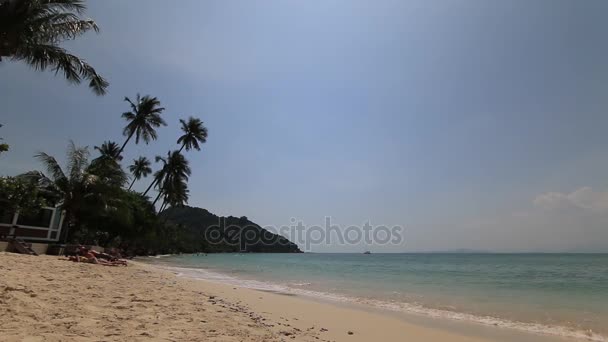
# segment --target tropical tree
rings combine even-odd
[[[127,176],[119,162],[122,158],[119,152],[119,148],[117,143],[110,141],[106,141],[100,146],[93,147],[100,152],[100,156],[92,160],[91,164],[88,168],[88,171],[100,178],[102,182],[109,184],[115,187],[122,187],[127,181]]]
[[[100,152],[100,156],[99,158],[115,160],[116,161],[121,161],[123,158],[120,153],[120,149],[119,145],[115,142],[110,141],[106,141],[100,146],[95,146],[94,149]]]
[[[163,162],[163,167],[155,173],[155,181],[159,189],[159,192],[153,204],[154,206],[161,196],[169,192],[174,188],[173,192],[181,186],[180,182],[187,183],[188,179],[191,174],[191,170],[187,159],[178,151],[168,152],[166,159],[157,155],[156,162]]]
[[[96,215],[101,211],[117,206],[115,195],[121,188],[115,185],[122,183],[125,177],[119,173],[107,172],[101,175],[97,174],[103,168],[92,168],[89,162],[89,152],[87,147],[76,147],[74,143],[70,142],[67,153],[67,168],[62,168],[54,157],[42,152],[35,156],[46,168],[47,174],[39,171],[33,171],[19,176],[34,182],[43,194],[49,197],[54,197],[66,214],[68,225],[74,231],[79,230],[88,217]]]
[[[43,197],[39,195],[38,188],[33,184],[18,177],[0,177],[0,218],[2,214],[13,213],[16,211],[23,212],[36,211],[46,203]]]
[[[163,203],[158,211],[161,212],[169,205],[174,207],[177,206],[182,206],[187,203],[189,196],[189,191],[187,188],[187,182],[182,179],[175,179],[164,183],[162,190]]]
[[[76,226],[80,225],[79,218],[85,204],[85,198],[91,196],[94,192],[93,188],[98,178],[87,172],[89,152],[86,147],[79,148],[72,142],[69,143],[67,155],[68,166],[64,171],[55,158],[43,152],[37,154],[35,157],[40,160],[47,170],[48,176],[42,172],[38,171],[33,171],[21,176],[27,177],[35,182],[43,191],[55,195],[59,200],[62,208],[66,213],[66,217],[68,221],[68,226]]]
[[[161,114],[166,109],[160,106],[160,101],[155,97],[151,97],[148,95],[141,97],[137,94],[135,103],[126,96],[124,100],[129,103],[132,111],[123,113],[122,117],[129,122],[122,132],[127,137],[119,152],[121,153],[131,138],[135,135],[135,143],[138,144],[141,138],[147,144],[152,140],[157,140],[157,134],[155,128],[166,125],[165,121],[162,119]]]
[[[91,30],[98,32],[98,28],[93,20],[80,17],[86,8],[83,0],[0,0],[0,62],[4,58],[8,58],[14,61],[23,61],[35,69],[42,71],[50,69],[57,73],[62,72],[68,81],[77,84],[84,80],[89,81],[89,87],[98,95],[104,95],[109,84],[95,69],[84,60],[63,49],[60,44],[66,40],[72,40]]]
[[[195,149],[200,152],[200,147],[199,143],[201,144],[205,143],[208,136],[208,132],[204,124],[199,118],[189,117],[187,122],[180,118],[181,129],[184,133],[177,141],[178,144],[181,144],[180,153],[185,147],[187,151]]]
[[[128,167],[129,171],[133,174],[133,180],[128,189],[130,191],[135,182],[143,177],[147,177],[152,171],[151,167],[151,163],[146,157],[140,156],[139,158],[134,160],[132,164]]]

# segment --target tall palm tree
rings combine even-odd
[[[159,189],[159,192],[153,204],[154,206],[162,195],[170,189],[178,187],[178,183],[183,182],[187,182],[191,172],[187,159],[178,151],[168,152],[166,159],[159,156],[156,157],[157,161],[161,161],[163,163],[163,167],[155,173],[155,180]]]
[[[0,0],[0,62],[4,57],[16,61],[23,61],[35,69],[43,71],[49,69],[57,72],[62,72],[68,81],[77,84],[84,80],[89,81],[89,87],[98,95],[104,95],[109,84],[95,69],[84,60],[70,53],[59,46],[64,40],[72,40],[91,30],[98,32],[98,28],[93,20],[80,17],[86,8],[83,0]]]
[[[94,149],[99,151],[100,153],[100,157],[98,158],[104,158],[115,160],[120,162],[123,158],[120,153],[120,149],[119,145],[115,142],[110,141],[106,141],[100,146],[95,146]]]
[[[178,144],[181,144],[180,153],[184,148],[188,151],[194,148],[198,151],[200,151],[200,147],[199,143],[201,144],[205,143],[208,136],[208,132],[204,124],[199,118],[189,117],[187,122],[180,118],[181,129],[184,133],[177,141]]]
[[[129,122],[122,132],[127,138],[120,149],[120,154],[122,152],[131,138],[135,135],[135,143],[138,144],[141,138],[147,145],[152,140],[157,140],[157,135],[155,129],[161,126],[166,126],[165,122],[160,115],[166,109],[160,106],[160,101],[155,97],[151,97],[148,95],[141,97],[137,93],[136,101],[135,103],[126,96],[124,100],[130,104],[131,108],[131,112],[126,112],[122,114],[122,117]]]
[[[140,156],[139,158],[134,160],[133,164],[128,167],[129,171],[133,174],[133,180],[128,189],[129,191],[136,181],[143,177],[147,177],[152,171],[151,166],[150,168],[151,163],[146,157]]]

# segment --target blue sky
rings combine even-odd
[[[0,62],[1,134],[12,150],[0,158],[0,174],[12,175],[40,167],[32,157],[39,150],[62,157],[69,139],[92,147],[108,139],[123,142],[121,113],[129,108],[121,99],[139,92],[160,98],[169,126],[159,131],[159,140],[149,145],[127,145],[126,161],[141,155],[151,157],[176,147],[180,117],[199,116],[209,128],[209,140],[201,152],[188,154],[193,169],[190,203],[221,215],[245,215],[261,225],[287,225],[293,217],[308,225],[322,224],[326,215],[342,226],[365,223],[406,226],[405,245],[377,248],[383,251],[420,251],[464,248],[507,251],[608,251],[608,45],[607,1],[533,1],[374,1],[344,0],[322,1],[188,1],[90,1],[88,13],[102,29],[66,45],[94,65],[111,83],[108,96],[96,97],[84,86],[73,86],[51,73],[38,73],[19,63]],[[317,251],[359,251],[362,247],[325,246]],[[139,189],[147,187],[146,181],[136,184]]]

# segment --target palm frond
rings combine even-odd
[[[54,181],[61,179],[65,179],[67,178],[65,174],[59,164],[55,158],[43,152],[41,152],[37,154],[36,153],[35,158],[39,159],[44,165]]]
[[[67,155],[68,167],[68,172],[70,175],[70,179],[81,179],[83,175],[88,164],[89,154],[88,147],[76,147],[73,141],[70,141],[68,147]]]
[[[98,33],[99,29],[93,20],[79,17],[85,10],[84,1],[78,0],[1,0],[0,5],[0,35],[2,41],[0,45],[0,56],[8,57],[14,60],[23,61],[29,64],[36,70],[42,71],[51,68],[57,73],[61,71],[69,82],[79,83],[83,80],[87,80],[91,89],[98,95],[104,95],[108,86],[108,82],[96,72],[94,68],[82,59],[69,53],[58,45],[65,40],[70,40],[92,30]]]
[[[42,8],[46,9],[49,11],[74,11],[78,13],[82,13],[86,10],[86,6],[82,0],[38,0]]]
[[[38,31],[38,41],[57,44],[64,40],[70,40],[82,35],[89,31],[99,32],[99,28],[93,20],[89,19],[82,19],[73,13],[64,12],[60,13],[50,13],[35,19],[30,24],[31,28]]]
[[[135,113],[137,112],[137,108],[136,104],[135,104],[127,97],[125,97],[124,100],[125,101],[129,103],[132,109],[133,113],[131,113],[129,112],[128,114],[132,114],[134,118],[135,116],[134,112]],[[124,113],[123,116],[123,118],[126,113]],[[139,99],[139,94],[137,96]]]
[[[89,86],[97,95],[104,95],[109,84],[106,80],[102,77],[84,60],[76,56],[57,46],[41,44],[23,46],[13,57],[15,59],[24,60],[36,70],[44,71],[51,67],[57,73],[62,72],[67,80],[72,83],[79,84],[84,79],[89,80]]]

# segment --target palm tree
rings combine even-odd
[[[120,154],[118,144],[111,141],[106,141],[100,146],[93,147],[100,152],[100,156],[92,160],[88,170],[102,179],[105,183],[110,183],[114,186],[121,187],[126,183],[127,179],[126,174],[119,163],[123,158]]]
[[[159,192],[153,204],[154,206],[161,196],[167,192],[169,192],[171,188],[176,188],[178,187],[177,183],[183,182],[187,182],[191,172],[187,159],[178,151],[171,152],[168,152],[166,159],[159,156],[156,157],[157,162],[163,162],[163,167],[155,173],[155,181],[159,189]]]
[[[201,120],[197,118],[189,117],[187,121],[180,119],[181,125],[181,130],[185,133],[177,141],[177,143],[182,145],[179,151],[180,153],[184,148],[188,151],[194,148],[198,151],[200,151],[199,141],[201,144],[205,143],[208,136],[208,132],[204,124]]]
[[[140,156],[139,158],[134,160],[132,165],[128,166],[129,171],[133,174],[133,180],[128,189],[130,191],[136,180],[138,180],[142,177],[147,177],[152,171],[151,166],[150,168],[151,163],[146,157]]]
[[[135,144],[139,143],[140,138],[147,144],[152,140],[157,140],[157,135],[155,129],[161,126],[166,126],[165,122],[160,115],[166,108],[160,107],[160,101],[155,97],[151,97],[148,95],[141,97],[137,93],[136,103],[132,102],[127,96],[124,100],[130,104],[131,108],[131,112],[126,112],[122,114],[122,117],[129,122],[122,132],[127,138],[120,149],[120,154],[122,152],[131,138],[135,135]]]
[[[149,191],[158,183],[164,178],[166,170],[166,158],[164,158],[160,156],[156,156],[155,158],[155,162],[157,163],[162,162],[163,166],[158,170],[154,173],[152,182],[151,183],[145,191],[144,190],[143,196],[146,196]]]
[[[55,73],[62,72],[68,81],[77,84],[83,80],[87,80],[91,89],[98,95],[104,95],[109,84],[95,69],[84,60],[70,53],[58,45],[66,40],[72,40],[91,30],[98,32],[98,28],[93,20],[81,18],[86,8],[83,0],[0,0],[0,61],[5,57],[17,61],[23,61],[35,69],[43,71],[49,69],[55,71]]]
[[[162,190],[163,196],[163,203],[159,209],[159,213],[163,211],[168,205],[173,206],[182,206],[187,203],[189,197],[188,193],[187,184],[184,180],[175,180],[172,182],[166,183]]]
[[[41,161],[47,170],[47,175],[39,171],[29,172],[20,176],[35,182],[44,194],[57,200],[66,214],[68,225],[78,229],[83,218],[88,213],[95,212],[107,207],[113,200],[114,194],[110,189],[115,189],[115,184],[120,183],[123,176],[119,173],[99,175],[94,173],[89,162],[89,152],[87,147],[76,147],[74,143],[70,141],[67,154],[67,168],[63,169],[54,157],[42,152],[34,156]]]
[[[119,161],[121,161],[123,158],[120,153],[120,149],[119,145],[115,142],[110,141],[106,141],[100,146],[95,146],[94,149],[99,151],[100,152],[100,156],[99,158],[109,159]]]

